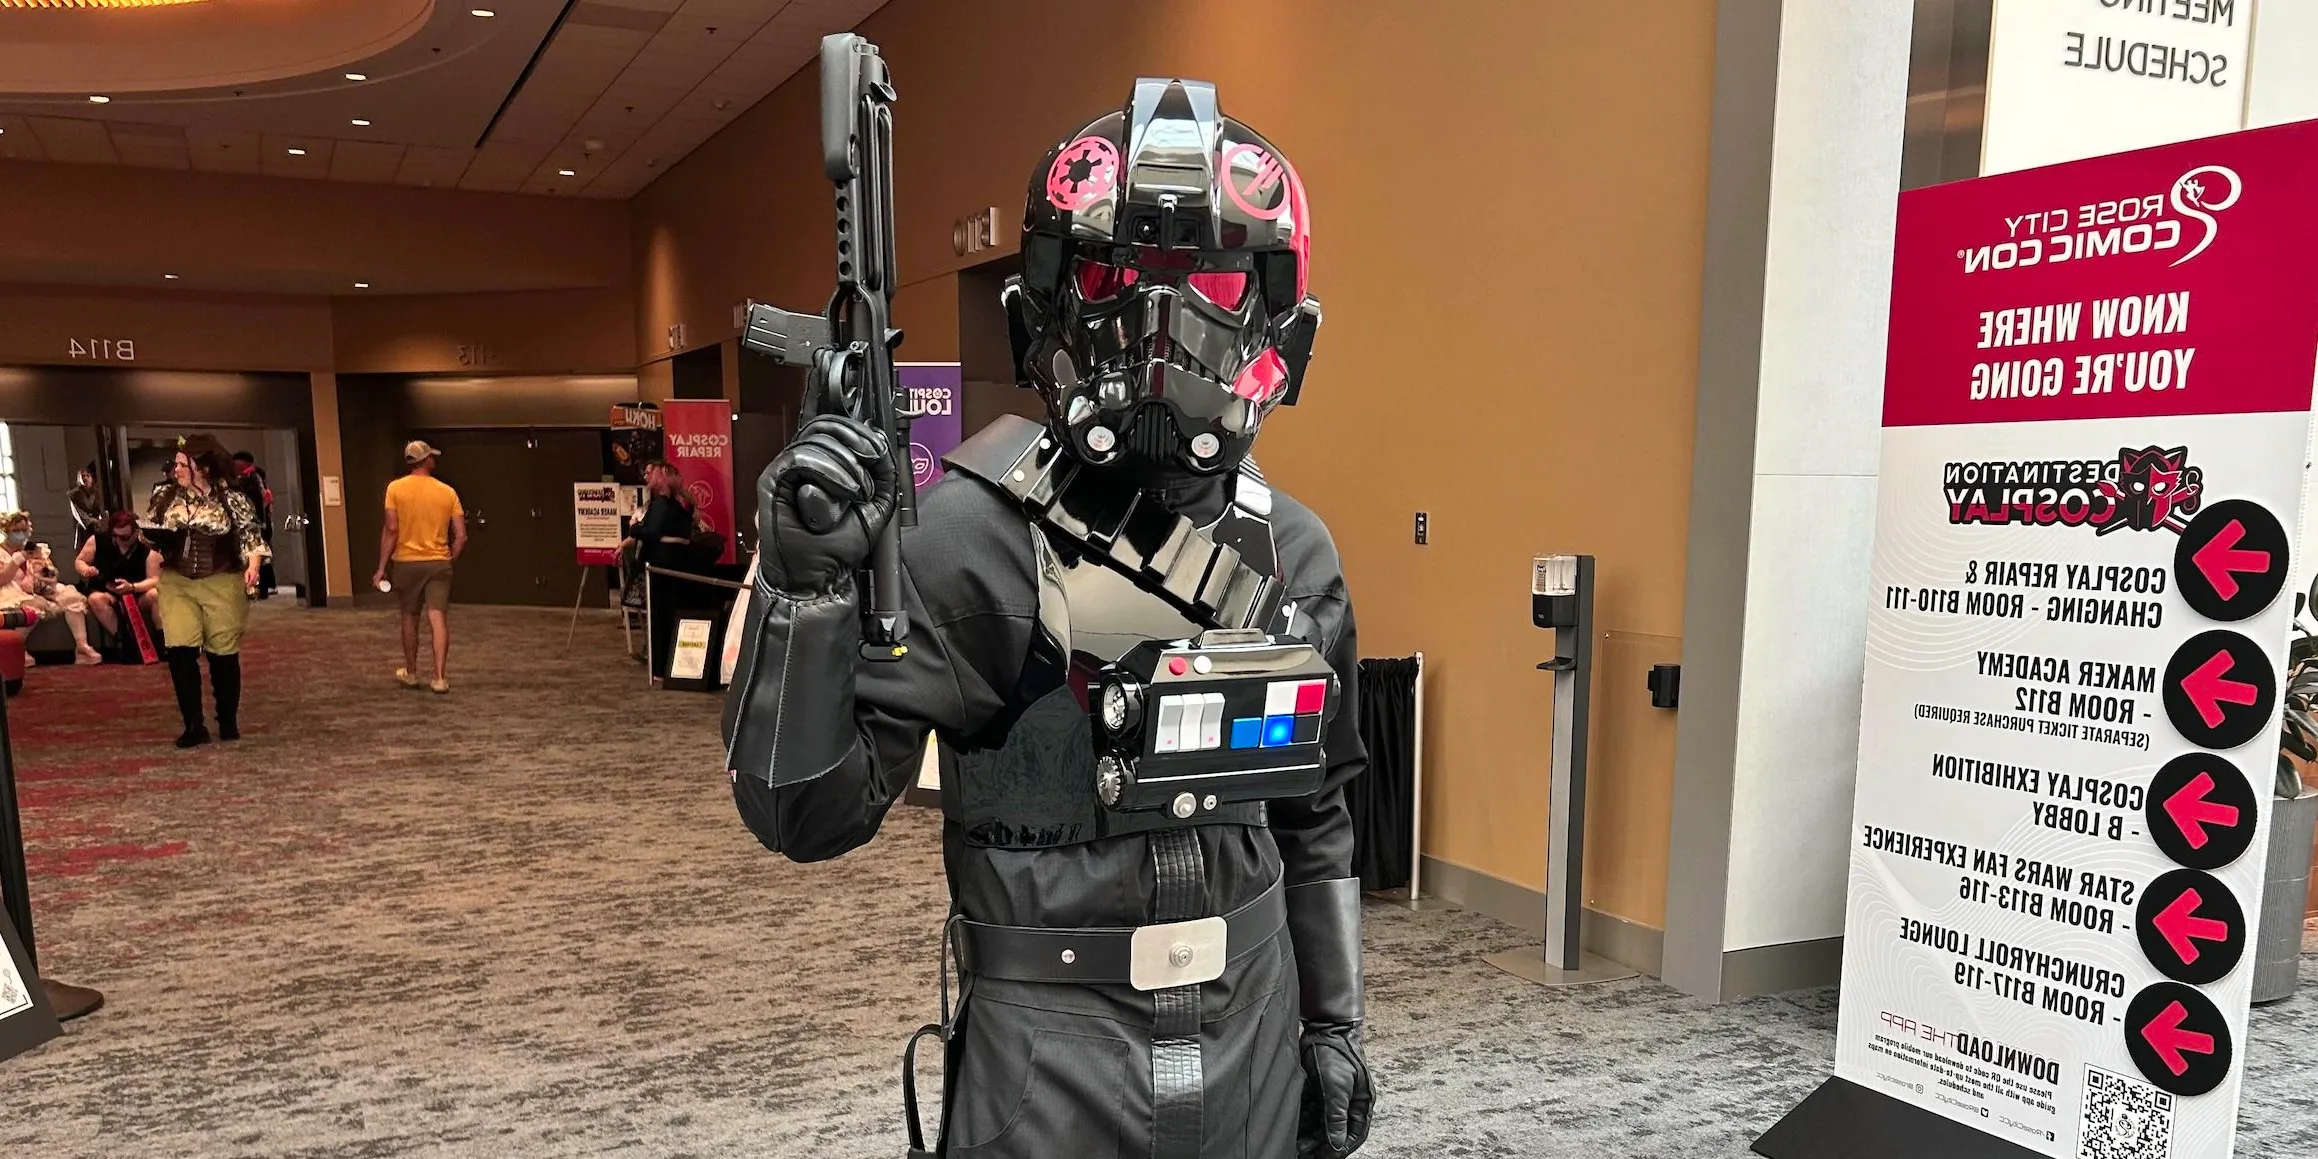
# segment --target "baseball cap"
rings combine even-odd
[[[441,452],[423,440],[413,440],[406,444],[404,455],[405,462],[415,464],[427,458],[439,456]]]

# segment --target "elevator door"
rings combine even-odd
[[[467,514],[469,544],[455,571],[454,600],[466,604],[568,605],[581,575],[575,557],[572,483],[598,481],[602,473],[601,434],[591,430],[450,429],[415,432],[442,451],[437,476],[457,490]]]

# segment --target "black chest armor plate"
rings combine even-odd
[[[972,737],[946,738],[957,752],[956,782],[943,785],[943,810],[972,846],[1014,849],[1053,848],[1129,834],[1213,824],[1265,825],[1262,802],[1223,806],[1186,822],[1164,811],[1120,812],[1105,807],[1096,796],[1095,750],[1086,701],[1087,676],[1147,640],[1180,639],[1214,627],[1256,627],[1287,633],[1292,609],[1284,604],[1269,513],[1271,495],[1251,461],[1241,468],[1227,512],[1205,529],[1101,473],[1081,470],[1035,423],[1012,417],[997,421],[944,459],[949,466],[999,488],[1020,502],[1032,525],[1039,584],[1039,631],[1012,702],[1023,707]]]

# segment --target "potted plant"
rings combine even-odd
[[[2318,638],[2306,626],[2301,612],[2318,600],[2318,580],[2309,596],[2297,595],[2296,631],[2281,692],[2284,710],[2270,822],[2270,846],[2252,998],[2256,1003],[2275,1002],[2291,996],[2297,988],[2314,842],[2318,844]]]

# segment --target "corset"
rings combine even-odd
[[[188,530],[177,558],[173,563],[174,569],[187,578],[198,579],[221,573],[241,570],[242,564],[237,540],[230,534],[220,535]]]

